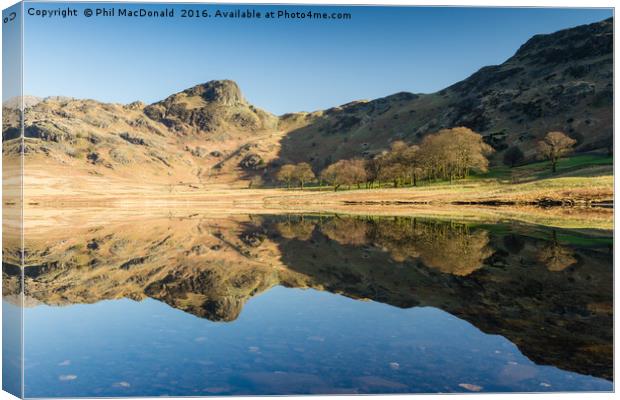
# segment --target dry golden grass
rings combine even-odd
[[[525,206],[542,199],[569,200],[577,202],[613,200],[613,176],[587,177],[560,177],[519,184],[503,184],[488,180],[412,188],[333,191],[329,190],[263,189],[232,188],[225,184],[196,186],[191,184],[167,185],[149,184],[146,180],[139,184],[129,179],[106,180],[99,176],[79,175],[75,174],[68,180],[70,169],[51,174],[48,168],[29,169],[24,179],[25,214],[27,218],[44,210],[61,210],[66,216],[76,210],[109,210],[129,215],[136,210],[140,214],[161,213],[162,209],[176,214],[189,211],[225,214],[238,213],[305,213],[330,212],[350,214],[390,215],[417,214],[455,216],[479,216],[495,218],[512,218],[557,226],[590,227],[611,229],[613,214],[611,210],[585,208],[581,207],[544,209]],[[509,207],[484,207],[480,205],[454,206],[455,202],[465,203],[488,202],[516,202]]]

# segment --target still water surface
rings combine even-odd
[[[25,388],[27,397],[126,396],[257,394],[554,391],[612,391],[612,268],[611,237],[606,232],[561,230],[515,224],[475,224],[412,218],[280,216],[255,216],[221,220],[161,220],[132,230],[111,226],[61,240],[53,239],[37,251],[33,243],[25,280],[29,304],[25,311]]]

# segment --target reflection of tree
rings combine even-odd
[[[419,255],[417,247],[418,240],[416,232],[418,231],[418,220],[409,218],[395,218],[391,219],[380,219],[373,221],[372,242],[388,251],[394,260],[401,262],[409,258],[417,258]]]
[[[380,226],[377,232],[382,235],[376,241],[388,249],[396,261],[404,260],[407,256],[412,257],[418,256],[426,265],[440,270],[441,272],[464,276],[482,267],[484,260],[490,256],[493,252],[489,246],[489,237],[487,231],[477,230],[471,230],[467,225],[445,222],[436,222],[420,221],[413,219],[411,223],[407,224],[397,221]]]
[[[442,272],[462,276],[468,275],[478,269],[482,267],[484,260],[493,254],[492,249],[488,246],[489,238],[487,231],[478,231],[470,232],[465,226],[464,229],[458,229],[444,230],[439,234],[429,236],[419,245],[420,257],[425,264],[438,269]]]
[[[309,240],[314,230],[315,224],[316,226],[316,221],[305,219],[302,217],[298,218],[288,218],[286,221],[278,222],[275,225],[277,230],[281,236],[287,239]]]
[[[321,232],[332,240],[344,245],[364,245],[369,241],[367,236],[369,225],[367,221],[357,218],[346,218],[334,217],[321,224]]]
[[[419,258],[428,266],[438,269],[442,272],[458,275],[467,275],[481,267],[484,260],[490,256],[493,252],[489,246],[489,237],[487,232],[482,230],[471,230],[467,225],[448,222],[433,222],[411,218],[398,217],[386,219],[334,218],[321,223],[321,232],[331,239],[341,244],[354,245],[358,246],[372,244],[385,250],[395,261],[402,262],[409,258]]]
[[[549,271],[561,271],[578,262],[574,256],[574,252],[570,248],[560,245],[557,239],[555,230],[554,232],[552,241],[539,250],[536,255],[537,260],[542,264],[546,266]]]
[[[557,256],[541,261],[536,256],[544,243],[538,235],[543,230],[502,225],[488,229],[467,224],[420,218],[392,217],[351,217],[341,216],[336,218],[322,217],[318,222],[310,243],[298,240],[287,240],[279,237],[283,264],[307,279],[295,282],[295,287],[311,287],[357,299],[367,299],[399,307],[428,306],[437,307],[472,323],[485,332],[502,335],[517,345],[526,356],[539,363],[610,379],[613,365],[612,312],[612,288],[609,282],[611,257],[600,248],[582,251],[576,246],[571,248],[580,265],[560,273],[549,270],[567,252],[557,245],[546,252]],[[536,232],[536,237],[527,234]]]

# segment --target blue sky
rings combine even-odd
[[[259,10],[343,11],[353,14],[349,21],[279,20],[182,19],[177,16],[185,5],[174,4],[175,18],[142,19],[138,18],[86,18],[82,14],[85,5],[72,3],[81,16],[67,19],[25,16],[25,93],[38,96],[61,95],[124,103],[140,100],[150,103],[199,83],[215,79],[231,79],[238,82],[247,99],[257,106],[278,114],[288,112],[321,109],[359,99],[371,99],[402,91],[421,93],[434,92],[465,78],[483,66],[501,63],[507,59],[531,36],[601,20],[613,16],[610,9],[359,7],[294,7],[290,6],[250,7]],[[115,7],[162,9],[164,5],[126,4],[115,3]],[[26,3],[25,8],[58,8],[62,3]],[[247,7],[241,6],[194,6],[190,8],[206,8],[212,13],[217,9],[227,10]],[[107,6],[90,4],[90,8]]]

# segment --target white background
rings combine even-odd
[[[445,6],[485,6],[554,7],[614,7],[614,2],[609,0],[591,0],[587,1],[577,0],[502,0],[477,0],[473,1],[461,0],[447,0],[443,1],[423,0],[397,0],[385,1],[339,0],[335,1],[323,0],[302,1],[298,0],[281,1],[271,0],[260,1],[254,0],[220,0],[216,3],[251,4],[335,4],[344,5],[348,4],[363,5],[422,5]],[[372,399],[390,400],[411,399],[417,396],[424,399],[505,399],[509,400],[536,399],[558,400],[607,399],[615,398],[615,394],[607,393],[582,393],[526,394],[512,393],[514,394],[460,394],[438,395],[390,395],[372,396]],[[340,400],[357,400],[361,396],[287,396],[286,399],[327,400],[336,398]],[[157,2],[172,3],[192,3],[192,1],[177,1],[173,0],[161,1],[154,1],[132,0],[131,3],[153,3]],[[614,51],[614,87],[616,87],[618,71],[617,55]],[[17,2],[12,0],[0,0],[2,10]],[[618,349],[614,347],[614,372],[617,372]],[[16,398],[4,392],[0,392],[0,400]],[[618,165],[614,163],[614,187],[618,177]],[[618,93],[614,90],[614,104],[618,104]],[[614,273],[614,288],[617,288],[618,275]],[[614,121],[618,120],[618,109],[614,108]],[[614,317],[614,332],[618,331],[617,319]],[[615,141],[614,146],[614,153],[617,153],[619,145]],[[614,138],[617,137],[617,126],[614,126]],[[617,260],[614,256],[614,271],[617,265]],[[614,28],[614,50],[616,49],[615,42],[615,25]],[[224,397],[224,399],[240,399],[235,397]],[[617,247],[615,242],[614,247],[614,254],[616,254]],[[170,399],[182,399],[184,398],[168,397]],[[215,3],[214,0],[206,3]],[[615,295],[614,297],[614,310],[615,308]],[[198,0],[193,3],[200,3]],[[68,3],[72,1],[62,1]],[[142,399],[134,397],[132,399]]]

